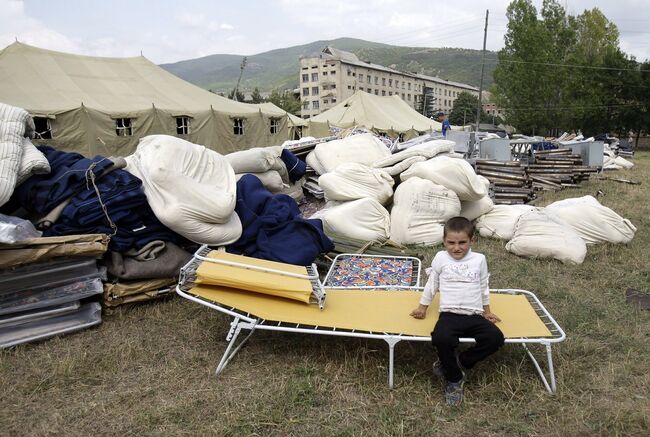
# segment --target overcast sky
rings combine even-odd
[[[217,54],[251,55],[274,49],[341,37],[351,37],[401,46],[452,47],[481,49],[482,44],[485,10],[490,9],[487,48],[496,50],[502,47],[507,22],[505,13],[509,0],[440,1],[434,0],[249,0],[229,1],[215,0],[104,0],[0,0],[0,48],[17,40],[39,47],[85,55],[122,57],[143,55],[157,63],[165,63]],[[566,0],[561,2],[572,15],[597,5],[608,19],[616,23],[620,32],[620,46],[626,53],[636,56],[638,60],[650,59],[650,0],[602,0],[598,1]],[[536,7],[540,8],[543,0],[533,0]]]

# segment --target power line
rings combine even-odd
[[[586,65],[568,64],[552,63],[538,62],[528,61],[510,60],[490,59],[489,62],[498,64],[502,62],[507,63],[516,63],[523,64],[540,65],[560,67],[575,68],[579,68],[600,70],[623,71],[631,71],[650,72],[650,70],[644,69],[638,69],[618,68],[614,67],[592,66]]]

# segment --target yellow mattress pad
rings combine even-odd
[[[202,262],[197,269],[195,283],[204,285],[219,286],[296,300],[308,304],[312,291],[312,285],[309,279],[296,278],[275,273],[256,270],[253,268],[263,268],[277,270],[291,274],[308,275],[307,269],[304,267],[227,253],[219,251],[211,251],[206,257],[211,259],[247,265],[254,269],[249,269],[206,261]]]

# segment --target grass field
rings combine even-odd
[[[625,302],[624,291],[629,287],[650,293],[650,152],[640,152],[635,159],[636,168],[607,174],[642,181],[643,185],[630,185],[607,181],[591,181],[576,189],[543,195],[541,206],[560,199],[604,192],[599,200],[633,222],[639,229],[631,244],[590,246],[584,263],[577,267],[550,260],[527,260],[505,252],[505,242],[480,239],[474,249],[487,254],[493,288],[524,288],[536,293],[567,333],[567,340],[554,348],[558,385],[557,395],[548,395],[522,348],[508,345],[470,373],[463,406],[453,410],[444,405],[443,382],[431,378],[432,348],[427,344],[400,343],[396,349],[395,390],[387,388],[387,350],[385,342],[257,332],[218,379],[214,377],[214,367],[224,350],[229,318],[181,298],[124,309],[104,318],[104,323],[96,329],[0,352],[0,435],[17,435],[339,435],[648,435],[650,431],[650,313]]]

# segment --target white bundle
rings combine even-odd
[[[440,185],[435,184],[429,180],[413,177],[400,184],[395,191],[393,206],[391,212],[391,240],[401,244],[415,244],[434,245],[442,242],[444,222],[450,218],[460,214],[460,202],[454,192]]]
[[[637,229],[629,220],[622,217],[611,209],[601,204],[591,195],[578,198],[572,198],[552,203],[545,209],[552,212],[571,226],[582,238],[588,244],[592,244],[604,242],[619,243],[626,243],[632,240]]]
[[[479,200],[488,194],[487,190],[483,182],[478,177],[469,163],[464,160],[460,159],[451,158],[447,156],[439,156],[423,162],[415,163],[407,170],[400,175],[403,181],[415,176],[432,181],[436,184],[441,185],[455,192],[458,196],[460,200],[473,201]]]
[[[585,258],[587,250],[586,245],[580,235],[575,232],[571,226],[550,212],[539,209],[523,214],[518,220],[513,238],[506,245],[506,250],[520,256],[538,258],[554,258],[565,263],[581,264]]]
[[[535,207],[527,205],[494,205],[492,210],[478,217],[476,220],[475,226],[481,236],[506,240],[510,240],[514,234],[515,226],[520,216],[525,213],[535,210]]]
[[[366,241],[371,241],[384,242],[390,237],[390,215],[386,209],[374,199],[366,198],[347,202],[329,202],[323,210],[319,211],[310,218],[318,218],[322,220],[325,233],[329,235],[334,234],[350,238]]]
[[[446,140],[432,140],[409,148],[405,150],[386,157],[375,162],[372,166],[377,168],[390,167],[409,158],[418,157],[422,157],[426,159],[432,158],[439,154],[453,152],[455,144],[455,142]]]
[[[332,171],[341,164],[353,162],[364,164],[370,167],[375,162],[387,156],[390,156],[390,151],[380,140],[370,133],[354,135],[341,139],[318,144],[313,151],[308,154],[306,161],[318,174],[324,174]]]
[[[258,178],[261,182],[263,186],[273,193],[277,193],[282,191],[285,187],[283,180],[279,172],[274,170],[270,170],[262,173],[250,173],[236,174],[236,179],[238,182],[240,178],[246,174],[250,174]]]
[[[263,173],[272,170],[280,171],[285,166],[279,155],[277,149],[271,147],[265,148],[259,147],[231,153],[224,156],[231,166],[236,174],[257,173]]]
[[[393,189],[394,181],[392,177],[382,170],[373,168],[357,163],[346,163],[338,166],[334,170],[319,177],[319,184],[323,191],[327,200],[349,201],[364,198],[373,198],[383,205],[387,203],[393,194]]]

